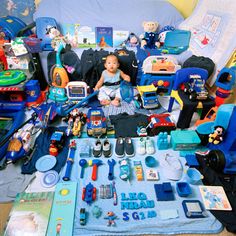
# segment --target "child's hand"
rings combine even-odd
[[[128,82],[130,82],[130,77],[128,75],[124,75],[123,79]]]
[[[98,87],[94,87],[94,91],[96,91],[100,89]]]
[[[121,74],[121,78],[126,81],[129,82],[131,81],[130,76],[126,74],[122,71],[120,72]]]

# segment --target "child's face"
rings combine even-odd
[[[116,72],[119,66],[118,59],[114,56],[108,56],[105,63],[105,68],[110,72]]]

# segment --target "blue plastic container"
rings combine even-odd
[[[189,196],[192,192],[190,185],[186,182],[177,182],[176,184],[176,188],[177,192],[180,197],[185,197]]]

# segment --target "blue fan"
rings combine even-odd
[[[120,85],[120,91],[122,99],[123,100],[127,102],[128,103],[129,103],[133,100],[134,96],[134,91],[131,83],[124,80],[123,80]]]

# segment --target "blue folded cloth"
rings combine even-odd
[[[131,176],[130,183],[122,180],[119,178],[120,170],[119,162],[121,159],[116,156],[114,151],[116,139],[109,138],[112,148],[112,156],[110,157],[116,161],[114,168],[114,178],[118,204],[114,205],[114,199],[103,199],[99,198],[99,186],[112,183],[108,180],[109,167],[105,158],[101,157],[99,159],[104,163],[97,168],[97,181],[91,181],[92,167],[86,167],[84,171],[84,179],[79,178],[80,171],[79,160],[79,148],[76,149],[75,160],[72,168],[71,181],[78,181],[78,187],[76,212],[74,222],[74,236],[84,235],[127,235],[150,234],[163,234],[202,233],[209,233],[214,234],[218,233],[223,229],[221,223],[208,211],[208,217],[199,219],[190,219],[186,218],[182,205],[183,198],[179,197],[176,191],[176,181],[167,180],[160,165],[154,168],[159,172],[160,181],[155,182],[146,180],[146,176],[144,176],[144,181],[137,181],[134,169],[134,161],[141,161],[144,174],[148,168],[145,164],[145,157],[136,153],[135,157],[129,158]],[[175,200],[171,201],[156,201],[156,196],[154,186],[155,183],[161,184],[164,182],[171,182]],[[147,208],[143,207],[138,209],[127,209],[124,203],[133,202],[141,206],[141,200],[123,200],[129,197],[129,193],[144,193],[148,201],[153,201],[154,207]],[[90,181],[97,190],[97,197],[95,201],[89,205],[82,200],[82,195],[83,189]],[[166,153],[179,158],[184,167],[185,158],[179,156],[179,152],[169,149],[167,150],[159,150],[156,154],[159,161],[164,158]],[[115,221],[116,226],[107,226],[108,219],[104,219],[109,211],[113,211],[117,217]],[[200,193],[197,184],[192,187],[192,193],[187,199],[197,199],[201,201]],[[85,226],[80,226],[80,208],[85,208],[88,215]],[[102,216],[97,218],[92,215],[92,210],[95,205],[99,206],[102,210]],[[88,139],[76,139],[77,147]],[[135,149],[137,148],[138,138],[132,138],[133,144]],[[154,143],[157,143],[157,137],[151,137]],[[62,177],[66,167],[64,167],[61,174]],[[142,201],[146,204],[146,199]],[[90,158],[86,158],[88,161]],[[140,196],[145,196],[141,194]]]

